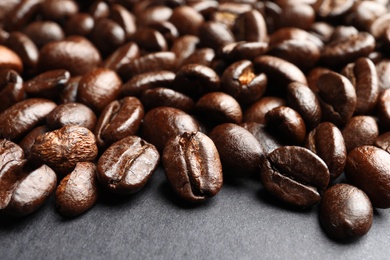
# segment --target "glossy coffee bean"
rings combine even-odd
[[[218,150],[223,167],[224,172],[233,176],[242,177],[252,174],[258,171],[258,169],[260,162],[264,156],[264,152],[258,141],[256,139],[248,130],[236,124],[230,123],[226,123],[216,126],[209,134],[209,136],[213,141]]]
[[[264,93],[266,89],[267,85],[267,78],[265,74],[261,74],[257,75],[254,70],[252,62],[248,60],[243,60],[234,63],[229,66],[224,72],[221,78],[221,89],[228,94],[235,98],[241,104],[246,105],[252,103],[260,98]]]
[[[123,66],[133,60],[140,57],[141,55],[140,50],[137,44],[133,42],[130,42],[123,45],[117,49],[109,56],[104,60],[104,67],[112,70],[119,71],[122,67]]]
[[[307,41],[311,42],[315,44],[321,49],[323,48],[324,44],[321,40],[314,35],[304,30],[297,28],[291,27],[287,27],[285,28],[281,28],[269,35],[269,44],[270,48],[279,44],[280,44],[285,41],[294,40],[303,41]]]
[[[78,75],[82,75],[94,68],[100,63],[101,57],[95,46],[85,38],[80,36],[74,36],[61,41],[51,42],[45,45],[40,51],[38,66],[40,71],[44,71],[56,69],[64,69],[69,71],[72,76]]]
[[[243,13],[238,16],[234,23],[234,27],[233,32],[237,41],[256,42],[265,42],[267,39],[267,29],[265,20],[261,13],[256,10],[252,10]]]
[[[56,106],[56,104],[50,100],[37,98],[31,98],[19,102],[5,110],[0,114],[0,122],[2,122],[0,125],[0,138],[4,138],[12,140],[16,140],[20,139],[30,131],[38,125],[43,123],[46,117]]]
[[[168,49],[168,45],[165,39],[161,33],[154,29],[146,27],[138,30],[131,36],[131,40],[135,42],[143,51],[148,52],[152,52],[167,51]]]
[[[13,192],[18,184],[19,179],[23,176],[22,171],[23,167],[26,162],[23,151],[18,145],[13,142],[6,139],[0,139],[0,210],[4,209],[9,203],[12,197]]]
[[[136,31],[137,29],[135,16],[130,12],[123,6],[118,4],[115,4],[111,6],[109,18],[111,19],[121,26],[124,31],[125,35],[125,39],[129,39]]]
[[[328,23],[323,21],[315,21],[311,26],[309,32],[318,38],[323,42],[325,43],[329,42],[334,30],[334,27]]]
[[[265,116],[265,120],[266,126],[272,129],[277,132],[286,143],[299,145],[303,143],[306,135],[306,127],[305,123],[303,119],[298,112],[289,107],[283,106],[278,107],[274,108],[268,112]]]
[[[390,200],[388,191],[390,187],[390,154],[379,148],[372,146],[361,146],[351,151],[348,155],[347,162],[345,168],[345,175],[347,179],[347,182],[357,187],[365,192],[370,199],[373,207],[380,208],[390,208]]]
[[[385,89],[380,95],[378,99],[377,109],[377,113],[379,121],[379,123],[384,129],[389,130],[390,128],[390,89]]]
[[[190,55],[185,59],[183,60],[182,65],[183,66],[189,64],[198,64],[206,66],[211,67],[213,61],[216,55],[214,50],[210,48],[199,48],[201,49],[196,50]]]
[[[36,45],[39,48],[50,42],[63,40],[65,38],[65,34],[63,30],[60,26],[60,25],[55,22],[49,21],[36,21],[28,25],[23,29],[23,33],[27,35]]]
[[[274,150],[282,146],[283,146],[276,134],[271,131],[263,124],[255,122],[247,122],[249,123],[244,123],[240,125],[250,132],[258,141],[263,150],[265,154],[266,155],[270,153]]]
[[[291,205],[303,208],[310,207],[319,202],[321,198],[321,194],[326,188],[329,182],[329,172],[325,163],[316,155],[306,148],[295,146],[285,146],[276,149],[267,155],[266,159],[262,161],[261,166],[260,175],[262,183],[265,189],[273,195],[283,201]],[[312,169],[316,169],[314,172]]]
[[[335,27],[331,36],[329,40],[329,43],[338,42],[336,41],[346,40],[351,37],[354,36],[360,32],[354,27],[352,26],[348,26],[340,25]]]
[[[322,198],[319,210],[319,219],[324,230],[333,238],[340,240],[362,237],[369,231],[372,225],[373,217],[373,209],[370,201],[366,194],[361,190],[349,184],[336,184],[327,190],[324,194]]]
[[[223,47],[220,52],[221,52],[221,57],[226,60],[230,62],[234,62],[242,60],[252,60],[256,57],[265,54],[268,49],[268,43],[266,42],[233,42],[235,43],[228,44]]]
[[[29,96],[34,97],[39,97],[51,99],[56,99],[59,93],[63,90],[65,86],[69,82],[71,75],[67,70],[59,69],[56,70],[52,70],[44,72],[25,82],[24,85],[25,91]]]
[[[38,136],[35,140],[35,142],[31,148],[31,158],[48,165],[51,168],[60,176],[64,174],[68,174],[75,167],[78,162],[91,161],[97,156],[98,150],[95,137],[91,131],[84,127],[75,125],[67,125],[61,128]]]
[[[64,26],[64,30],[65,34],[69,36],[73,35],[77,35],[86,37],[90,35],[94,26],[95,22],[93,18],[90,14],[86,13],[78,13],[76,14],[71,16],[66,22]]]
[[[110,12],[110,8],[108,4],[106,2],[102,1],[96,1],[91,5],[90,5],[88,9],[88,13],[96,20],[101,18],[105,18],[109,16]]]
[[[142,25],[147,25],[151,23],[163,21],[167,21],[171,17],[173,10],[170,8],[166,6],[160,5],[157,5],[153,6],[149,6],[141,11],[138,11],[138,8],[134,8],[133,12],[136,16],[138,22],[139,20]],[[147,0],[143,2],[147,3]],[[138,4],[142,4],[141,2]]]
[[[55,200],[56,208],[61,215],[67,217],[71,217],[79,215],[91,208],[97,202],[98,196],[98,189],[96,164],[90,162],[79,162],[71,173],[70,173],[63,179],[62,179],[57,188],[55,195]]]
[[[265,122],[265,114],[269,111],[276,107],[282,106],[286,106],[286,101],[284,99],[277,97],[269,96],[265,96],[248,107],[244,112],[244,116],[243,121],[246,122],[255,122],[264,124]]]
[[[54,191],[56,187],[57,183],[57,177],[54,171],[47,166],[43,164],[42,166],[30,172],[25,174],[24,178],[21,179],[14,190],[10,201],[6,208],[4,209],[4,213],[7,215],[20,217],[25,216],[34,212],[46,202],[49,197]]]
[[[95,114],[90,108],[83,104],[79,103],[68,103],[59,105],[54,109],[46,116],[46,120],[47,126],[53,129],[57,129],[62,127],[66,125],[77,125],[85,127],[92,131],[96,124],[97,119]]]
[[[160,151],[162,151],[166,143],[169,139],[173,137],[184,133],[185,132],[195,132],[199,130],[199,126],[193,117],[181,110],[175,108],[169,107],[157,107],[147,112],[144,117],[143,122],[141,129],[143,138],[147,141],[154,145]]]
[[[291,27],[303,29],[308,30],[314,22],[316,17],[315,12],[311,5],[303,3],[297,3],[293,1],[291,4],[287,4],[283,6],[281,14],[277,20],[276,26],[279,28],[286,27]]]
[[[118,97],[120,93],[120,89],[122,82],[118,75],[113,71],[108,69],[102,68],[99,68],[92,70],[85,74],[83,76],[80,80],[78,88],[77,97],[78,101],[88,106],[96,112],[98,113],[102,111],[105,107],[107,105]]]
[[[387,9],[385,5],[376,1],[363,1],[355,4],[354,10],[348,17],[347,15],[347,20],[350,20],[350,23],[358,29],[364,31],[368,31],[371,33],[369,30],[371,26],[378,18],[387,13]]]
[[[8,13],[7,18],[4,25],[6,30],[11,31],[13,31],[18,30],[22,28],[31,21],[32,21],[34,17],[38,12],[41,4],[42,4],[43,0],[24,0],[26,1],[21,1]]]
[[[83,77],[79,76],[73,76],[75,77],[71,77],[68,82],[63,89],[59,96],[59,98],[58,103],[62,104],[66,103],[75,102],[77,101],[77,96],[78,88],[80,80]]]
[[[368,29],[368,32],[373,35],[375,39],[379,39],[383,37],[384,37],[385,34],[389,23],[390,23],[390,15],[387,11],[386,13],[380,16],[372,22]]]
[[[367,145],[373,145],[375,141],[379,134],[378,126],[375,119],[371,116],[353,116],[348,122],[343,129],[342,132],[345,142],[346,147],[348,152],[360,146]]]
[[[376,67],[378,78],[379,91],[380,93],[389,88],[390,88],[390,81],[388,77],[386,77],[390,70],[390,60],[386,59],[384,59],[382,60],[376,64]]]
[[[384,150],[385,150],[390,153],[390,132],[385,132],[377,137],[374,144],[378,147]]]
[[[9,69],[14,70],[19,73],[22,73],[23,69],[23,63],[20,57],[13,51],[7,47],[2,45],[0,45],[0,69]]]
[[[320,102],[323,116],[323,121],[328,121],[333,123],[338,126],[343,125],[351,118],[355,110],[357,99],[355,90],[353,86],[349,80],[340,74],[333,72],[329,72],[320,76],[317,82],[317,86],[318,90],[317,96]]]
[[[131,194],[136,192],[143,188],[154,172],[158,165],[160,157],[156,148],[151,144],[136,136],[129,136],[113,144],[103,153],[98,162],[98,171],[97,176],[100,184],[105,188],[114,193],[125,194]]]
[[[126,35],[122,27],[117,23],[110,19],[102,18],[95,21],[95,24],[90,36],[92,41],[102,54],[102,56],[106,56],[112,53],[115,49],[124,44]]]
[[[165,173],[170,184],[173,189],[179,196],[185,200],[193,202],[203,201],[216,195],[221,189],[223,181],[222,167],[218,152],[212,140],[206,135],[200,132],[186,132],[181,135],[175,137],[169,140],[166,145],[163,152],[162,159]]]
[[[203,24],[204,20],[203,16],[196,11],[196,10],[191,7],[187,6],[181,6],[174,9],[171,16],[170,15],[169,21],[176,27],[180,34],[181,35],[198,35],[199,27]]]
[[[172,46],[171,48],[171,52],[175,53],[176,57],[176,65],[175,63],[176,68],[180,68],[183,63],[184,60],[186,59],[195,52],[198,46],[200,41],[198,37],[193,35],[186,35],[179,37],[174,41]]]
[[[319,90],[317,84],[318,80],[320,76],[329,72],[331,72],[331,70],[327,68],[323,67],[316,67],[314,68],[308,72],[306,76],[309,88],[315,93],[318,93]]]
[[[353,0],[344,0],[342,1],[332,0],[330,1],[316,1],[316,2],[313,7],[317,15],[322,18],[326,19],[330,19],[330,20],[338,18],[343,15],[347,13],[353,6],[354,2]]]
[[[168,48],[172,46],[173,42],[179,37],[179,33],[177,29],[171,22],[165,21],[159,21],[161,22],[157,22],[149,24],[148,27],[156,30],[162,34],[166,41],[168,45]]]
[[[35,142],[35,139],[40,135],[49,132],[50,130],[47,125],[43,125],[35,128],[23,137],[23,139],[17,144],[23,149],[25,157],[28,161],[34,165],[34,162],[32,162],[30,157],[31,153],[31,148]]]
[[[231,43],[235,41],[234,36],[230,30],[224,24],[216,22],[210,21],[206,22],[205,22],[200,26],[199,31],[200,44],[204,47],[208,47],[217,50],[227,44]]]
[[[297,82],[293,82],[288,85],[287,90],[287,102],[291,108],[297,111],[302,117],[309,130],[315,127],[321,122],[322,114],[321,107],[319,102],[314,92],[306,85]]]
[[[46,0],[44,4],[40,6],[40,13],[48,20],[61,21],[76,14],[79,10],[78,4],[73,0]]]
[[[1,70],[0,73],[0,113],[15,104],[21,101],[25,98],[25,92],[22,78],[16,71],[12,70]]]

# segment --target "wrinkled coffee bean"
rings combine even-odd
[[[223,180],[222,167],[218,152],[212,140],[207,136],[200,132],[186,132],[181,135],[175,137],[169,140],[165,146],[162,157],[165,173],[171,186],[180,197],[186,200],[194,202],[202,201],[214,196],[218,193],[222,186]]]
[[[154,172],[158,165],[160,157],[156,147],[137,136],[128,136],[113,144],[103,153],[98,162],[98,171],[97,176],[100,184],[105,188],[114,193],[125,194],[132,194],[142,189]]]

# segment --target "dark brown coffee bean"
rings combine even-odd
[[[220,23],[224,25],[230,30],[232,30],[236,21],[237,21],[238,17],[244,13],[247,12],[251,11],[252,8],[249,4],[236,2],[226,2],[226,1],[220,3],[217,10],[214,12],[210,14],[209,20],[211,21]]]
[[[388,191],[390,188],[390,154],[379,148],[372,146],[361,146],[351,151],[348,155],[347,162],[345,168],[345,175],[349,183],[364,191],[370,199],[373,207],[380,208],[390,208],[390,195]]]
[[[375,146],[376,146],[382,149],[388,151],[386,152],[390,153],[390,132],[385,132],[377,137],[375,141]]]
[[[31,98],[19,102],[5,110],[0,114],[0,122],[2,122],[0,125],[0,138],[4,138],[12,140],[16,140],[20,139],[38,125],[44,122],[46,117],[56,106],[56,104],[50,100],[37,98]]]
[[[77,125],[85,127],[92,131],[93,131],[97,120],[96,116],[92,110],[88,107],[80,103],[67,103],[58,106],[49,113],[46,117],[46,121],[48,126],[52,129],[57,129],[62,127],[66,125]]]
[[[40,6],[44,1],[42,0],[25,0],[23,1],[19,1],[18,5],[17,5],[10,11],[6,17],[5,22],[5,29],[9,31],[13,31],[21,29],[23,27],[32,20],[33,20],[34,16],[38,13]]]
[[[94,135],[91,131],[84,127],[75,125],[67,125],[59,129],[38,136],[35,140],[35,142],[31,149],[31,157],[36,160],[42,162],[52,168],[58,175],[68,174],[75,167],[78,162],[89,161],[94,160],[97,155],[98,151],[96,144],[96,140]]]
[[[165,106],[172,107],[185,111],[183,112],[191,113],[195,105],[195,103],[193,99],[183,94],[168,88],[155,88],[153,89],[148,89],[143,92],[140,98],[146,110],[149,110],[159,106]]]
[[[35,139],[40,135],[49,132],[50,130],[47,125],[42,125],[44,126],[39,126],[30,131],[29,133],[24,136],[22,140],[17,144],[23,149],[25,157],[29,162],[30,164],[31,162],[34,164],[34,162],[32,162],[30,157],[31,152],[31,148],[35,142]]]
[[[349,39],[348,38],[356,36],[359,32],[355,27],[351,26],[340,25],[335,27],[332,34],[330,40],[329,38],[329,43],[345,40]]]
[[[349,65],[343,70],[342,74],[348,78],[353,84],[356,90],[357,101],[356,103],[355,114],[369,114],[373,110],[377,103],[379,93],[379,89],[377,72],[375,66],[373,62],[367,58],[360,58],[354,63]]]
[[[273,33],[269,36],[269,42],[270,48],[271,48],[276,45],[288,40],[309,41],[315,44],[321,49],[323,48],[324,44],[321,40],[314,35],[304,30],[297,28],[289,27],[285,27],[287,28],[283,28],[279,29]]]
[[[305,142],[305,147],[309,149],[316,154],[325,162],[328,167],[330,174],[330,179],[333,180],[340,176],[343,172],[347,157],[347,152],[343,136],[340,130],[333,124],[329,122],[322,122],[314,129],[309,133]]]
[[[310,28],[310,33],[317,37],[318,38],[323,42],[325,43],[329,42],[334,30],[334,27],[328,23],[327,22],[319,21],[315,21]]]
[[[211,67],[213,61],[216,55],[214,50],[210,48],[201,48],[197,50],[185,59],[183,60],[182,65],[183,66],[189,64],[198,64],[206,66]]]
[[[349,80],[340,74],[333,72],[329,72],[320,76],[317,82],[318,93],[317,93],[321,106],[323,118],[323,121],[328,121],[333,123],[338,126],[343,125],[351,118],[355,110],[357,98],[355,89]]]
[[[256,101],[263,95],[266,89],[267,85],[267,78],[265,74],[261,74],[257,75],[254,70],[252,62],[248,60],[243,60],[234,63],[227,68],[224,72],[221,78],[221,89],[228,94],[235,98],[240,104],[247,105]]]
[[[7,17],[7,15],[21,2],[18,0],[10,0],[8,1],[2,1],[0,4],[0,24],[3,25],[4,25],[5,20]]]
[[[325,163],[316,155],[306,148],[295,146],[285,146],[276,149],[267,155],[266,159],[262,161],[260,173],[262,183],[265,189],[273,195],[283,201],[294,206],[305,208],[310,207],[319,202],[321,198],[321,193],[327,188],[329,181],[329,172]]]
[[[311,6],[307,4],[303,3],[299,3],[293,2],[294,3],[283,5],[282,12],[280,16],[275,25],[279,28],[286,27],[291,27],[303,29],[308,30],[314,22],[316,17],[315,12]]]
[[[44,71],[58,69],[64,69],[69,71],[72,76],[78,75],[82,75],[94,68],[100,63],[101,59],[100,55],[96,48],[93,44],[83,37],[78,36],[74,36],[61,41],[52,42],[45,45],[40,51],[38,66],[40,71]]]
[[[379,121],[380,126],[387,130],[390,130],[390,89],[385,89],[380,95],[378,99],[377,109],[377,113]]]
[[[236,42],[224,46],[221,50],[222,53],[221,56],[224,59],[231,62],[234,62],[242,60],[252,60],[256,57],[265,54],[268,49],[268,43],[264,42]]]
[[[26,162],[23,151],[18,145],[8,140],[4,139],[0,139],[0,210],[4,209],[9,203],[12,197],[13,192],[18,184],[18,180],[22,177],[22,171],[23,167]]]
[[[323,67],[316,67],[314,68],[308,72],[306,76],[309,88],[315,93],[316,93],[319,91],[317,86],[317,82],[320,76],[328,72],[331,72],[331,70],[327,68]]]
[[[288,85],[287,90],[287,102],[291,108],[297,111],[302,117],[305,122],[305,125],[310,129],[314,128],[321,122],[322,114],[321,107],[319,102],[314,92],[306,85],[297,82],[293,82]]]
[[[97,169],[95,164],[90,162],[80,162],[76,164],[76,168],[63,179],[61,181],[56,191],[55,198],[55,202],[57,210],[62,216],[71,217],[82,214],[93,206],[97,202],[98,196]]]
[[[17,72],[13,70],[9,70],[0,70],[0,113],[15,104],[23,100],[25,96],[25,92],[23,84],[23,80],[21,76]]]
[[[6,208],[3,210],[6,215],[21,217],[32,213],[42,206],[49,197],[54,191],[56,187],[57,183],[57,177],[54,171],[47,166],[43,164],[42,166],[26,174],[18,183],[14,190],[10,201]]]
[[[73,76],[75,77],[71,77],[68,82],[65,86],[60,94],[59,101],[60,104],[74,102],[78,101],[77,100],[77,95],[79,83],[82,77],[80,76]]]
[[[319,17],[332,20],[333,19],[337,18],[345,14],[353,7],[354,1],[352,0],[341,0],[343,1],[336,0],[332,0],[328,1],[324,0],[319,0],[321,1],[316,1],[316,2],[313,7]]]
[[[36,76],[30,80],[25,82],[24,85],[25,91],[29,96],[34,97],[39,97],[51,99],[56,99],[65,86],[69,82],[71,75],[67,70],[59,69],[56,70],[52,70],[44,72]]]
[[[375,119],[370,116],[353,116],[348,122],[343,129],[342,132],[345,142],[346,147],[348,152],[352,150],[357,147],[365,145],[373,145],[375,141],[379,134],[378,126]]]
[[[12,50],[6,47],[7,46],[0,45],[0,70],[5,69],[9,69],[14,70],[19,73],[22,73],[23,69],[23,63],[20,57]]]
[[[237,18],[234,23],[234,27],[233,32],[237,41],[256,42],[265,42],[267,39],[267,29],[265,21],[262,15],[256,10],[252,10],[241,14]]]
[[[106,18],[109,16],[110,12],[110,8],[108,4],[104,1],[96,1],[88,8],[88,12],[94,19],[95,20],[102,18]]]
[[[243,121],[246,122],[255,122],[264,124],[265,122],[265,114],[269,111],[276,107],[281,106],[285,106],[287,102],[283,99],[278,97],[266,96],[257,101],[247,108],[244,112],[244,116]]]
[[[86,37],[90,35],[94,26],[95,22],[93,18],[90,14],[86,13],[78,13],[76,14],[71,16],[66,22],[64,26],[64,30],[66,34],[66,35],[70,36],[73,35],[77,35]]]
[[[189,6],[181,6],[174,9],[171,16],[170,16],[169,20],[178,30],[181,36],[182,35],[198,35],[199,27],[203,24],[204,20],[203,16],[196,11],[196,10]]]
[[[176,57],[175,53],[171,52],[158,52],[154,53],[151,53],[135,59],[124,65],[117,71],[123,80],[126,81],[135,76],[142,73],[164,70],[173,71],[176,65]]]
[[[363,31],[367,31],[371,33],[370,28],[373,22],[383,15],[387,13],[387,9],[385,5],[376,1],[362,1],[355,4],[353,11],[348,15],[346,19],[354,26],[358,29]]]
[[[107,147],[113,143],[122,139],[127,136],[136,134],[141,124],[144,114],[144,109],[142,104],[138,98],[134,97],[125,97],[125,98],[118,100],[113,101],[105,107],[100,116],[98,121],[94,132],[97,139],[98,146],[102,148]]]
[[[174,11],[170,8],[166,6],[161,5],[158,5],[154,6],[150,6],[139,12],[138,13],[135,7],[134,9],[134,13],[136,16],[138,21],[143,25],[147,25],[151,23],[157,22],[166,21],[170,18],[173,12]],[[145,3],[148,1],[144,1]]]
[[[45,19],[49,20],[58,21],[60,22],[67,18],[72,16],[78,13],[79,9],[78,5],[77,4],[74,0],[46,0],[44,4],[40,5],[40,14],[42,14],[43,15]]]
[[[219,77],[214,70],[206,66],[198,64],[190,64],[183,66],[177,71],[176,76],[173,83],[172,88],[193,98],[197,99],[206,93],[218,91],[220,87],[220,81]]]
[[[240,124],[242,121],[242,117],[243,117],[241,108],[238,102],[231,96],[223,92],[211,92],[204,95],[196,102],[195,106],[195,110],[196,114],[200,117],[205,124],[209,124],[213,126],[224,123],[231,123]]]
[[[327,190],[324,194],[322,198],[319,210],[319,219],[324,230],[333,238],[340,240],[362,237],[369,231],[372,225],[373,217],[373,207],[367,195],[361,190],[349,184],[336,184]]]
[[[113,71],[108,69],[102,68],[97,68],[85,74],[81,79],[79,83],[77,97],[78,101],[88,106],[98,113],[102,111],[109,103],[117,98],[120,93],[120,90],[122,82],[118,75]]]
[[[253,122],[247,122],[249,123],[244,123],[240,125],[250,132],[258,141],[263,150],[265,154],[266,155],[270,153],[274,150],[284,145],[282,145],[282,144],[277,137],[273,132],[269,131],[264,124]]]
[[[306,126],[303,119],[298,112],[289,107],[283,106],[278,107],[274,108],[268,112],[265,116],[265,122],[267,127],[276,131],[286,143],[291,144],[298,144],[296,145],[302,144],[305,138],[306,134]]]
[[[46,44],[53,41],[58,41],[63,40],[65,36],[64,32],[60,26],[60,25],[54,22],[50,21],[36,21],[32,23],[31,23],[23,29],[23,33],[24,33],[35,43],[38,48],[40,48]]]
[[[213,13],[218,10],[219,2],[217,1],[190,1],[186,3],[193,8],[198,12],[201,14],[206,18],[207,18]]]
[[[173,43],[171,50],[176,56],[176,68],[180,68],[184,60],[186,59],[195,52],[198,46],[199,42],[200,41],[198,37],[193,35],[185,35],[176,39]]]
[[[120,47],[104,60],[104,67],[113,70],[117,71],[121,70],[122,66],[123,66],[133,60],[140,57],[141,55],[138,45],[133,42],[130,42]]]
[[[224,172],[238,177],[243,177],[254,173],[258,171],[260,162],[264,156],[264,152],[258,141],[256,139],[248,130],[236,124],[230,123],[225,123],[215,127],[209,134],[209,136],[213,141],[218,150],[223,167]]]
[[[204,47],[208,47],[217,50],[222,47],[226,45],[235,41],[234,36],[230,30],[224,24],[216,22],[210,21],[206,22],[205,22],[200,26],[199,30],[199,34],[200,44]]]
[[[143,51],[148,52],[153,52],[166,51],[168,50],[168,46],[166,41],[162,34],[156,30],[151,28],[146,27],[138,30],[132,35],[131,40],[135,42]]]
[[[380,93],[389,88],[390,88],[390,79],[385,75],[389,75],[387,74],[390,73],[390,60],[386,59],[383,59],[385,60],[381,60],[378,64],[377,62],[376,67],[378,78],[379,91]]]
[[[151,144],[136,136],[129,136],[113,144],[103,153],[98,162],[98,171],[97,176],[99,181],[102,186],[112,192],[122,194],[131,194],[136,192],[143,188],[154,172],[158,165],[160,157],[156,148]]]
[[[125,33],[125,39],[129,39],[136,31],[137,30],[135,16],[124,7],[118,4],[111,5],[109,18],[116,22],[117,23],[121,26]]]
[[[214,196],[220,191],[223,182],[222,167],[218,152],[212,140],[207,136],[200,132],[186,132],[181,135],[171,139],[167,143],[164,149],[162,157],[165,173],[169,183],[173,189],[179,196],[185,200],[193,202],[201,202]]]
[[[149,24],[148,27],[156,30],[161,33],[167,42],[169,48],[170,47],[171,47],[174,41],[179,37],[179,33],[177,29],[171,22],[165,21],[160,21],[162,22],[157,22]]]

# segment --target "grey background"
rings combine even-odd
[[[189,206],[177,199],[167,183],[163,171],[159,169],[144,189],[135,195],[124,198],[112,197],[104,194],[98,204],[86,213],[74,219],[64,219],[55,212],[53,197],[37,212],[25,218],[14,220],[0,217],[0,259],[180,259],[390,259],[390,210],[376,210],[373,225],[369,233],[363,238],[347,243],[338,243],[328,238],[321,229],[318,221],[317,208],[304,211],[293,210],[278,203],[263,191],[259,181],[247,179],[226,181],[220,193],[208,202],[195,206]]]

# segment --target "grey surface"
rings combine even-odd
[[[163,259],[390,259],[390,210],[376,210],[373,227],[367,235],[361,239],[348,243],[338,243],[328,238],[319,227],[316,208],[306,211],[296,211],[274,202],[262,189],[260,184],[254,180],[241,180],[225,183],[220,193],[214,198],[206,203],[196,206],[189,206],[178,201],[166,182],[163,171],[159,169],[145,188],[137,194],[123,199],[105,197],[97,205],[86,213],[74,219],[66,220],[62,218],[55,212],[53,197],[37,213],[16,221],[0,218],[0,259]]]

